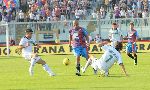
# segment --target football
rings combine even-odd
[[[63,64],[67,66],[68,65],[70,64],[70,60],[68,58],[64,58],[63,60]]]

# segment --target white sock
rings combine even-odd
[[[84,65],[84,70],[86,70],[91,63],[91,62],[90,58],[86,63],[85,67]]]
[[[43,69],[51,76],[55,75],[54,74],[50,68],[46,63],[44,66],[43,64]]]
[[[33,68],[36,62],[35,58],[32,58],[30,62],[29,72],[32,77],[33,74]]]

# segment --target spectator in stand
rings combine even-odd
[[[0,4],[0,21],[2,21],[2,6]]]
[[[55,15],[58,20],[60,19],[60,9],[57,5],[54,10],[55,10]]]
[[[146,8],[142,13],[142,17],[144,20],[144,25],[147,26],[148,26],[148,20],[147,22],[148,14],[148,10]]]
[[[76,9],[75,12],[75,19],[78,20],[80,19],[80,16],[79,9]]]
[[[125,10],[122,8],[121,8],[120,12],[120,16],[121,18],[125,18],[126,14]]]
[[[104,7],[101,7],[100,9],[100,13],[101,19],[104,19],[106,14],[105,15],[105,11]]]
[[[12,39],[14,38],[12,38],[11,37],[9,42],[10,46],[14,46],[15,44],[15,40]]]
[[[30,22],[33,22],[34,20],[35,14],[34,16],[33,12],[30,12],[29,15]]]
[[[15,7],[15,4],[12,3],[15,3],[11,1],[9,7],[3,5],[6,5],[4,4],[0,5],[0,22],[3,18],[3,21],[8,21],[15,20],[15,19],[16,17],[16,13],[21,13],[19,12],[21,11],[17,12],[19,8],[23,8],[21,9],[24,13],[31,12],[27,14],[29,20],[25,20],[25,18],[24,17],[24,21],[38,21],[41,19],[36,20],[38,16],[42,17],[42,21],[46,21],[48,17],[54,18],[50,20],[65,20],[63,19],[69,20],[78,19],[82,20],[85,19],[89,19],[88,16],[91,15],[91,12],[102,6],[99,10],[101,18],[101,19],[105,19],[107,13],[106,12],[106,11],[110,12],[110,10],[105,8],[109,7],[111,10],[111,7],[114,13],[115,11],[115,18],[121,17],[119,15],[119,13],[122,7],[123,10],[127,10],[127,12],[128,12],[129,8],[131,11],[129,12],[134,12],[135,16],[136,16],[143,13],[141,12],[145,10],[143,9],[147,9],[149,8],[147,0],[37,0],[32,0],[30,1],[28,0],[27,5],[27,6],[24,10],[23,7]],[[127,15],[127,18],[132,18],[133,16]],[[50,11],[50,15],[48,15],[46,14]],[[20,21],[20,17],[19,20],[17,20],[15,21]],[[20,2],[22,3],[20,4],[24,3],[26,2]],[[47,13],[48,8],[49,10]],[[18,17],[20,16],[19,14]],[[38,15],[37,17],[35,16]],[[19,5],[21,6],[23,5]],[[101,5],[105,5],[103,6]],[[32,15],[31,13],[32,11]],[[94,6],[91,6],[92,5]],[[30,9],[27,9],[28,8]],[[25,11],[27,12],[24,12]]]
[[[24,22],[24,12],[23,14],[22,10],[20,10],[19,15],[19,22]]]
[[[116,4],[114,8],[115,19],[121,18],[120,17],[120,11],[118,6]]]

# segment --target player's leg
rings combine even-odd
[[[135,59],[134,58],[131,53],[127,53],[127,54],[131,59]]]
[[[132,48],[134,59],[134,64],[137,65],[137,53],[136,55],[137,49],[136,44],[133,44]]]
[[[81,69],[84,74],[89,65],[91,65],[92,60],[89,58],[84,67],[81,68],[83,69]]]
[[[109,70],[107,69],[105,69],[101,67],[99,67],[101,76],[106,77],[108,77],[109,73]]]
[[[77,72],[76,70],[76,75],[81,76],[80,71],[80,54],[81,50],[78,46],[77,48],[73,48],[74,57],[75,55],[76,57],[76,68]]]
[[[31,57],[30,62],[29,72],[32,77],[33,74],[33,68],[37,61],[40,60],[40,57],[37,56],[37,54],[31,54],[30,57]]]
[[[89,65],[91,65],[92,69],[93,67],[94,73],[95,74],[97,74],[97,64],[96,63],[97,61],[95,57],[91,55],[90,57],[83,68],[81,69],[83,73],[85,72]]]
[[[89,64],[89,59],[88,48],[81,48],[83,49],[81,55],[82,53],[82,56],[86,58],[87,62],[86,64],[88,65],[86,65],[88,68]],[[96,71],[93,67],[94,74],[97,74],[97,69]],[[82,67],[82,71],[84,74],[84,69]],[[89,56],[92,58],[94,58],[94,56]],[[86,69],[86,68],[85,67],[85,69]]]
[[[134,58],[131,53],[132,53],[132,44],[128,43],[126,47],[126,52],[129,57],[133,59],[134,59]]]
[[[84,67],[81,68],[83,69],[81,69],[84,74],[85,71],[91,63],[91,61],[89,57],[88,50],[87,48],[82,48],[82,49],[81,53],[82,57],[86,58],[87,61]],[[91,55],[91,57],[92,57],[92,56]]]
[[[134,64],[137,65],[137,54],[136,53],[132,53],[134,54],[134,61],[135,59]]]
[[[77,56],[76,59],[76,69],[77,71],[76,70],[76,75],[81,76],[80,71],[80,56]]]
[[[41,59],[37,61],[37,63],[42,65],[44,70],[51,76],[55,76],[55,75],[51,69],[46,63],[44,60]]]

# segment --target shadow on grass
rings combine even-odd
[[[120,89],[120,90],[124,88],[124,89],[128,87],[89,87],[92,89],[90,90],[95,89],[100,89],[98,90],[103,89],[118,89],[116,90]]]
[[[124,75],[113,74],[109,74],[107,77],[99,75],[97,76],[99,77],[112,78],[118,78],[127,77]]]
[[[56,90],[54,89],[59,90],[57,89],[64,90],[78,90],[78,88],[49,88],[49,90]]]
[[[78,75],[72,74],[59,74],[59,76],[76,76]],[[82,77],[87,76],[93,76],[91,75],[84,75],[80,74],[82,75],[78,77]]]
[[[124,75],[112,74],[111,74],[107,77],[102,76],[98,74],[96,75],[92,74],[90,75],[80,74],[82,75],[78,77],[90,77],[94,76],[95,78],[95,76],[99,77],[110,78],[118,78],[127,77]],[[66,76],[64,77],[69,76],[69,77],[72,76],[78,76],[74,74],[62,74],[62,73],[57,76]]]

